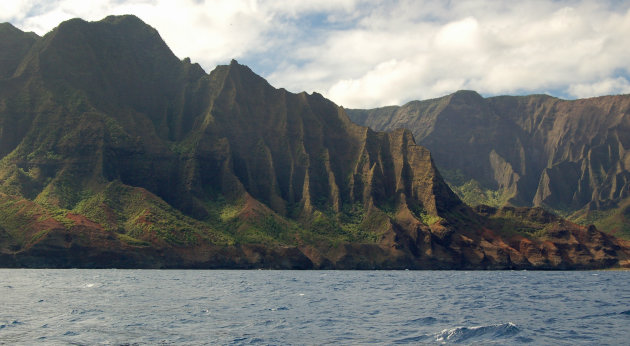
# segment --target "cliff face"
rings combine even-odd
[[[590,209],[605,209],[628,197],[629,187],[628,182],[630,167],[626,150],[630,144],[630,97],[621,95],[601,97],[574,101],[565,101],[547,97],[534,97],[514,98],[500,97],[489,99],[491,105],[496,112],[502,114],[518,125],[530,138],[536,152],[531,154],[531,165],[540,177],[532,200],[535,205],[548,205],[561,209],[577,210],[586,207]]]
[[[413,132],[418,142],[431,150],[438,166],[444,173],[447,180],[468,203],[482,203],[500,205],[540,206],[561,212],[581,222],[601,221],[602,217],[621,213],[628,197],[630,172],[627,149],[630,144],[630,97],[625,95],[567,101],[543,95],[516,97],[504,96],[485,99],[471,91],[462,91],[439,99],[411,102],[401,107],[389,107],[372,110],[348,110],[351,118],[361,124],[380,130],[407,128]],[[606,226],[609,231],[624,234],[623,221],[613,225],[610,221]]]
[[[234,61],[207,74],[198,65],[176,59],[155,30],[131,15],[89,23],[78,19],[65,22],[42,38],[17,34],[10,36],[29,49],[9,54],[0,83],[0,263],[4,266],[62,267],[345,268],[594,268],[626,265],[627,245],[613,238],[561,220],[532,221],[525,211],[518,215],[505,211],[477,212],[464,205],[443,180],[426,148],[416,145],[410,131],[376,132],[351,122],[344,110],[318,94],[294,94],[274,88],[248,68]]]

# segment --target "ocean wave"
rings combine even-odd
[[[507,323],[483,326],[465,327],[457,327],[443,330],[436,335],[436,341],[439,342],[460,343],[478,340],[476,341],[500,338],[510,337],[515,335],[521,331],[513,322],[507,322]]]

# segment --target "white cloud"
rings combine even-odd
[[[558,1],[530,0],[515,2],[484,0],[452,1],[379,1],[341,0],[308,1],[288,0],[180,0],[97,0],[93,1],[71,0],[42,1],[0,1],[0,21],[9,21],[21,28],[43,34],[63,20],[75,17],[96,21],[110,14],[133,13],[156,28],[179,58],[189,56],[208,70],[219,64],[237,58],[268,79],[273,85],[295,91],[317,91],[346,107],[371,107],[439,96],[461,89],[473,89],[488,95],[501,94],[553,92],[562,97],[583,97],[627,91],[630,66],[630,3],[617,1],[565,0]]]
[[[406,54],[396,56],[396,67],[386,71],[376,64],[361,75],[353,78],[341,78],[330,87],[327,96],[340,103],[352,107],[369,107],[391,103],[393,99],[399,104],[412,99],[421,99],[439,96],[461,89],[473,89],[485,94],[533,93],[553,91],[561,96],[594,96],[625,89],[619,84],[619,73],[630,73],[630,37],[627,33],[630,14],[627,7],[623,9],[600,7],[588,2],[575,3],[563,2],[555,9],[552,3],[545,3],[540,8],[529,4],[514,8],[492,7],[493,2],[486,2],[485,13],[461,11],[461,8],[452,8],[454,19],[438,21],[423,31],[430,39],[430,46],[415,45],[412,39],[403,44]],[[381,84],[381,96],[375,95],[373,89],[376,84]],[[379,56],[380,52],[364,52],[369,55]],[[390,61],[392,56],[385,56],[382,61]],[[392,74],[405,78],[391,78]],[[608,79],[617,81],[612,84]],[[589,88],[583,86],[599,86]]]
[[[603,80],[591,83],[585,83],[570,85],[568,89],[569,94],[577,98],[584,98],[599,95],[628,94],[630,94],[630,82],[626,79],[622,77],[616,78],[607,78]]]
[[[288,0],[278,1],[234,0],[183,0],[179,1],[165,0],[97,0],[93,1],[73,0],[39,1],[23,0],[5,2],[0,9],[0,21],[12,22],[23,30],[44,34],[65,20],[78,17],[88,20],[99,20],[108,15],[115,14],[134,14],[157,29],[174,52],[181,57],[190,56],[195,61],[199,62],[207,69],[212,69],[217,64],[226,63],[233,58],[247,58],[248,54],[267,53],[271,55],[274,48],[292,51],[287,45],[291,43],[293,38],[301,35],[299,23],[303,14],[325,11],[347,13],[354,8],[355,0],[297,1]]]
[[[469,17],[462,20],[449,23],[442,27],[435,36],[434,40],[435,40],[434,44],[437,49],[442,50],[449,51],[455,54],[459,52],[472,51],[481,48],[482,41],[481,41],[478,22],[475,18]]]

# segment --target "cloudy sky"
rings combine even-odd
[[[484,95],[545,93],[568,99],[630,92],[630,1],[620,0],[599,1],[543,0],[501,1],[492,0],[444,1],[277,0],[273,1],[255,0],[2,0],[0,4],[0,22],[10,22],[18,28],[43,35],[64,20],[76,17],[97,21],[110,14],[134,14],[156,29],[179,58],[189,57],[209,72],[218,64],[225,64],[234,58],[269,80],[272,85],[294,91],[320,92],[340,105],[351,108],[365,108],[404,103],[410,100],[442,96],[460,89],[473,89]]]

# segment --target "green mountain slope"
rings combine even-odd
[[[132,16],[117,16],[90,23],[77,18],[63,23],[40,39],[24,34],[20,40],[35,39],[28,49],[14,69],[0,80],[0,265],[45,267],[324,268],[596,268],[627,265],[628,245],[610,236],[552,217],[537,221],[526,211],[515,214],[509,210],[476,211],[464,205],[443,180],[428,150],[416,144],[410,131],[377,132],[350,122],[345,110],[318,94],[295,94],[276,88],[235,60],[207,74],[197,65],[175,57],[154,29]]]

